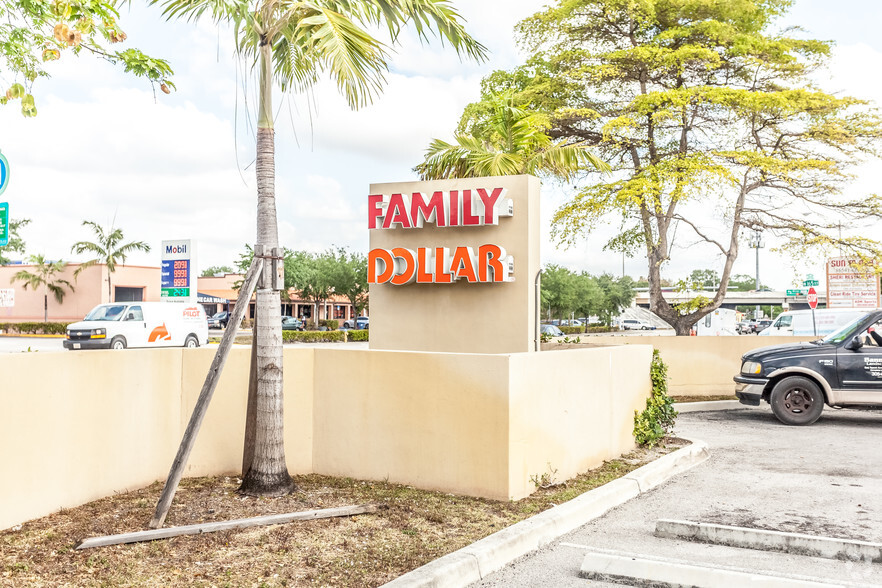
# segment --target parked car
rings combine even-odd
[[[304,323],[299,319],[294,317],[288,316],[282,316],[281,323],[282,321],[282,330],[293,330],[304,331]]]
[[[570,320],[564,320],[560,322],[560,326],[583,326],[584,323],[581,320],[577,319],[574,319]]]
[[[354,319],[349,319],[343,322],[343,328],[354,329],[369,329],[369,317],[365,316],[359,316]]]
[[[756,320],[754,319],[748,319],[740,321],[736,326],[736,329],[739,334],[752,334],[755,332]]]
[[[654,330],[657,328],[655,326],[636,319],[625,319],[621,321],[621,326],[623,330]]]
[[[227,311],[221,311],[216,313],[212,316],[208,318],[208,328],[219,328],[221,329],[226,327],[228,323],[231,314]]]
[[[560,328],[555,325],[551,324],[541,324],[540,327],[540,334],[555,337],[564,335]]]
[[[769,327],[773,323],[772,319],[761,319],[756,322],[755,331],[756,333],[760,333]]]
[[[99,305],[92,309],[82,321],[68,325],[63,347],[69,350],[92,349],[124,349],[128,347],[159,347],[180,346],[192,348],[207,344],[208,332],[206,313],[200,304],[165,302],[118,302]]]
[[[740,373],[734,377],[736,395],[742,404],[757,406],[763,401],[769,403],[775,416],[783,423],[790,425],[809,425],[819,418],[825,404],[834,408],[879,408],[882,404],[882,310],[875,310],[863,314],[852,322],[824,338],[813,341],[765,347],[753,350],[743,355]]]

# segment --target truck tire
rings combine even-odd
[[[118,350],[126,349],[127,346],[125,338],[121,336],[117,336],[112,339],[110,346],[111,349]]]
[[[191,334],[187,336],[183,346],[186,348],[195,348],[199,347],[199,343],[197,337]]]
[[[813,424],[821,415],[824,405],[824,394],[814,381],[800,376],[791,376],[785,378],[777,383],[772,390],[769,401],[774,414],[783,424],[797,426]]]

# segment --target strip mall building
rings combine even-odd
[[[70,263],[58,277],[74,284],[74,291],[67,290],[62,302],[58,303],[50,292],[48,299],[48,320],[52,322],[78,322],[96,305],[110,301],[108,293],[108,273],[106,265],[96,265],[84,269],[76,279],[73,274],[82,264]],[[0,266],[0,291],[13,290],[13,306],[0,306],[0,322],[40,322],[44,320],[44,294],[42,290],[25,289],[23,281],[12,282],[13,275],[23,270],[33,272],[36,266],[23,264]],[[110,275],[114,301],[160,301],[161,271],[159,267],[118,265],[115,272]],[[283,291],[282,314],[305,318],[347,320],[355,316],[355,311],[348,299],[336,295],[321,304],[300,298],[295,290],[290,289],[287,301]],[[220,310],[232,310],[238,295],[237,284],[244,277],[239,274],[227,274],[219,277],[200,277],[197,281],[198,300],[210,315]],[[246,317],[253,317],[254,303],[253,297]]]

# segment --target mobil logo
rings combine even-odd
[[[176,245],[166,245],[165,252],[168,254],[182,254],[187,253],[187,244],[178,244]]]

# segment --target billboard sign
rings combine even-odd
[[[161,246],[162,257],[161,262],[161,300],[195,302],[197,296],[195,284],[193,280],[193,246],[191,240],[175,240],[173,241],[162,241]]]
[[[14,307],[15,297],[15,289],[0,289],[0,308],[7,307],[7,308]]]
[[[880,299],[880,284],[879,277],[870,269],[860,266],[859,260],[855,258],[840,257],[828,259],[827,264],[827,308],[878,308]]]

